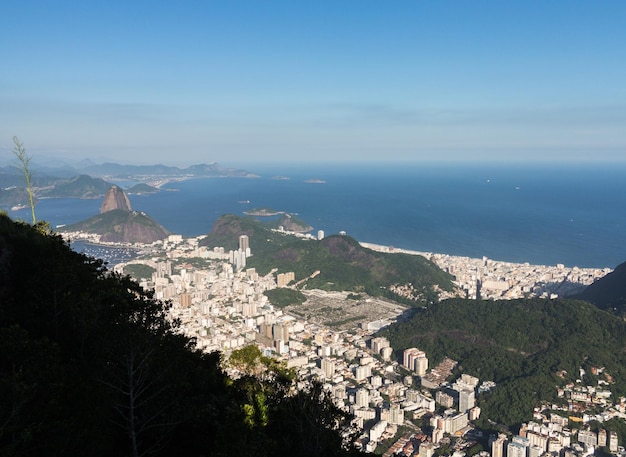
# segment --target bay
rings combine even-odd
[[[246,170],[259,174],[260,178],[206,178],[167,183],[158,194],[130,197],[133,209],[145,211],[170,231],[187,236],[207,234],[216,220],[223,214],[240,214],[255,207],[268,207],[294,214],[327,235],[345,231],[357,240],[415,250],[522,263],[587,267],[614,267],[626,260],[626,165],[564,165],[560,164],[508,165],[467,164],[457,165],[379,164],[366,166],[353,164],[325,165],[274,165],[252,165]],[[76,222],[98,213],[101,200],[51,199],[40,201],[37,206],[38,218],[47,220],[54,226]],[[27,211],[22,210],[10,215],[27,219]]]

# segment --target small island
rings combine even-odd
[[[245,211],[244,210],[244,214],[251,216],[255,216],[264,217],[274,216],[282,214],[284,214],[284,211],[277,211],[272,208],[266,207],[262,207],[260,208],[256,208]]]
[[[140,183],[126,189],[126,193],[132,195],[145,195],[157,193],[160,189],[157,187],[152,186],[145,183]]]
[[[326,183],[326,181],[321,179],[313,178],[311,179],[307,179],[303,182],[317,184],[322,184]]]

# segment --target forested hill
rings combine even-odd
[[[459,370],[486,380],[495,381],[498,385],[492,393],[480,398],[483,416],[507,425],[517,424],[532,417],[532,408],[542,400],[556,400],[556,386],[573,381],[579,376],[579,368],[583,367],[588,375],[592,366],[604,367],[616,382],[610,387],[616,395],[626,395],[626,322],[583,301],[569,300],[540,300],[482,301],[451,299],[431,308],[416,310],[410,320],[395,324],[381,331],[380,335],[388,337],[392,346],[398,351],[415,346],[425,351],[432,367],[446,356],[460,362]],[[568,371],[563,379],[555,374],[562,370]]]
[[[247,266],[256,268],[260,274],[265,274],[275,267],[280,272],[295,272],[296,281],[311,277],[316,272],[320,273],[303,283],[303,287],[330,290],[364,292],[373,296],[384,296],[411,304],[427,304],[437,301],[437,290],[453,291],[452,276],[444,272],[433,263],[423,257],[399,253],[395,254],[377,252],[363,247],[350,236],[332,235],[321,240],[303,239],[270,230],[268,226],[251,218],[244,218],[233,215],[224,215],[216,222],[210,234],[201,243],[210,247],[221,246],[227,249],[236,249],[240,234],[249,236],[252,255],[247,261]],[[410,290],[411,296],[400,296],[392,291],[394,285],[406,286],[405,290]]]
[[[241,377],[230,378],[223,372],[220,353],[206,354],[194,350],[193,342],[182,335],[167,318],[168,305],[154,299],[129,278],[107,271],[102,262],[72,251],[59,236],[47,233],[45,224],[36,227],[14,222],[0,211],[0,456],[140,456],[262,456],[289,455],[312,456],[343,456],[351,453],[341,448],[343,432],[348,431],[348,416],[334,406],[328,394],[317,383],[292,395],[293,374],[278,362],[262,357],[257,347],[243,348],[238,358]]]

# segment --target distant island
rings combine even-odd
[[[273,176],[272,179],[275,180],[289,180],[292,179],[286,176]]]
[[[318,184],[322,184],[326,183],[326,181],[321,179],[313,178],[309,179],[307,179],[303,182],[310,183]]]
[[[251,216],[265,217],[274,216],[281,214],[285,214],[285,212],[283,211],[277,211],[272,208],[267,207],[263,207],[261,208],[256,208],[245,211],[244,210],[244,214]]]
[[[127,194],[141,195],[151,194],[159,192],[159,188],[149,185],[145,183],[139,183],[125,190]]]

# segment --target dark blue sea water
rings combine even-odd
[[[158,195],[130,196],[133,209],[145,211],[172,232],[192,236],[208,233],[217,218],[226,213],[242,214],[247,208],[268,207],[292,213],[328,235],[343,230],[358,240],[416,250],[516,262],[554,265],[558,263],[582,267],[614,267],[626,260],[626,164],[617,166],[561,165],[492,166],[478,165],[406,165],[352,166],[344,164],[331,166],[280,166],[246,168],[262,177],[199,179],[168,183]],[[100,200],[55,199],[39,201],[37,208],[38,217],[55,225],[73,223],[99,212]],[[11,215],[28,219],[28,211],[24,210]],[[325,183],[308,183],[306,179],[321,179]],[[291,179],[272,179],[276,176],[285,176]]]

